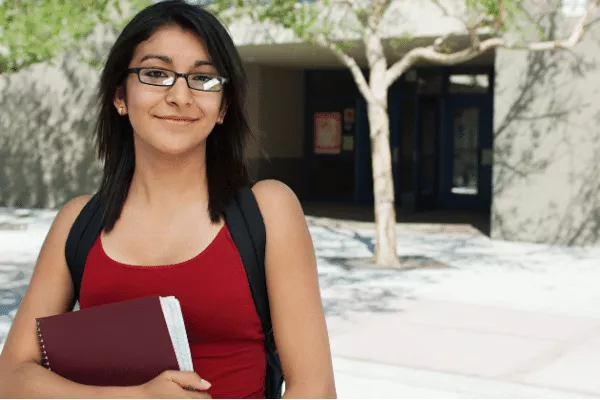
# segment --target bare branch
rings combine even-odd
[[[404,57],[389,68],[386,74],[386,83],[387,87],[391,86],[397,79],[411,67],[420,61],[424,61],[431,62],[442,65],[453,65],[462,63],[473,59],[483,54],[492,49],[500,47],[511,49],[531,51],[568,50],[572,48],[580,41],[584,34],[586,26],[590,17],[598,8],[598,3],[600,0],[595,0],[590,3],[585,14],[576,25],[568,39],[564,40],[556,40],[536,42],[523,45],[514,45],[507,43],[505,39],[498,37],[485,40],[481,42],[475,28],[470,30],[471,44],[468,48],[449,54],[444,54],[436,51],[437,46],[435,44],[427,47],[422,47],[413,49],[407,53]],[[435,43],[439,43],[439,38]]]
[[[450,17],[455,17],[455,15],[449,11],[449,10],[446,6],[442,4],[441,0],[432,0],[432,1],[442,12],[445,16]]]
[[[356,2],[356,0],[348,0],[354,4],[346,8],[344,15],[339,19],[340,23],[342,21],[346,22],[351,21],[355,18],[358,22],[359,27],[355,27],[354,24],[344,24],[345,33],[349,34],[350,32],[354,32],[360,37],[364,35],[366,22],[365,18],[361,18],[361,11],[360,7]],[[332,7],[329,11],[334,12],[334,8]],[[333,30],[329,28],[330,34]]]
[[[451,18],[456,20],[463,24],[464,26],[468,28],[468,20],[465,16],[464,14],[459,13],[455,11],[453,11],[445,5],[443,4],[442,0],[431,0],[433,3],[435,5],[440,9],[443,15],[443,16]]]
[[[372,14],[376,19],[377,23],[379,23],[383,17],[390,4],[390,0],[373,0],[372,7],[373,5]]]
[[[528,49],[534,51],[538,51],[558,49],[569,49],[575,46],[580,41],[584,34],[586,25],[590,17],[599,7],[598,0],[592,0],[590,3],[583,17],[578,22],[574,28],[569,38],[565,41],[558,40],[533,43],[528,46]]]
[[[444,43],[452,36],[453,36],[453,33],[449,33],[445,35],[438,37],[434,42],[433,46],[436,51],[440,51],[443,47]]]
[[[497,3],[498,9],[498,17],[493,27],[496,30],[500,29],[504,23],[504,9],[503,0],[496,0],[499,2]]]
[[[361,69],[355,59],[348,55],[334,44],[334,43],[327,39],[325,35],[320,35],[315,38],[315,43],[330,50],[341,62],[349,68],[360,91],[364,98],[369,102],[376,103],[375,97],[374,97]]]
[[[364,26],[365,26],[365,30],[369,30],[373,32],[378,32],[379,27],[382,20],[391,3],[391,0],[371,0],[371,4],[369,5],[367,9],[363,9],[359,12],[364,15],[366,10],[365,21]]]
[[[342,0],[342,3],[345,4],[351,8],[357,15],[363,10],[359,5],[357,1],[358,0]]]
[[[364,25],[358,17],[357,12],[360,10],[358,0],[336,0],[327,3],[328,5],[319,8],[318,19],[313,22],[310,30],[305,33],[300,39],[306,42],[319,44],[316,39],[319,35],[324,36],[328,41],[332,41],[353,36],[360,37],[364,35]],[[357,27],[354,21],[355,15],[359,23]],[[322,46],[328,48],[328,46]]]

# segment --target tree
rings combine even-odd
[[[493,49],[501,47],[531,51],[542,51],[570,49],[582,38],[590,17],[598,8],[600,0],[590,0],[587,10],[566,40],[551,40],[544,35],[544,30],[534,15],[550,5],[545,0],[504,0],[423,0],[419,2],[412,0],[318,0],[314,3],[295,0],[217,0],[210,6],[230,23],[245,18],[269,27],[292,31],[297,40],[317,45],[330,50],[342,64],[349,68],[360,92],[366,101],[370,128],[375,207],[376,236],[375,263],[380,266],[399,266],[396,244],[396,223],[394,190],[390,144],[390,128],[387,97],[390,86],[409,69],[419,63],[425,62],[443,65],[454,65],[471,60]],[[461,29],[437,38],[429,45],[414,48],[403,55],[401,59],[390,65],[386,56],[381,26],[385,19],[398,18],[406,9],[427,2],[452,20],[460,22]],[[349,54],[349,40],[363,44],[369,72],[367,78],[363,73],[357,60]],[[468,38],[468,45],[459,48],[452,39],[459,37]],[[407,38],[396,38],[400,41]]]
[[[129,7],[124,6],[123,2],[116,0],[98,0],[76,1],[52,0],[0,0],[0,74],[7,72],[15,72],[31,64],[51,60],[63,51],[68,49],[79,43],[90,34],[97,25],[106,24],[115,29],[120,28],[128,9],[135,9],[151,3],[149,0],[132,0],[128,2]]]

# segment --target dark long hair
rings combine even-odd
[[[246,109],[247,81],[242,62],[232,39],[225,28],[216,17],[199,6],[189,4],[181,0],[167,0],[152,5],[139,12],[122,31],[110,51],[99,82],[99,113],[95,131],[98,156],[104,164],[103,176],[98,194],[104,213],[104,229],[109,233],[119,218],[132,181],[135,164],[133,129],[128,118],[118,115],[113,102],[116,91],[124,84],[127,69],[137,46],[163,26],[178,26],[197,34],[206,45],[211,59],[219,74],[228,78],[228,82],[224,85],[224,100],[228,106],[227,114],[222,124],[216,126],[208,137],[206,147],[206,161],[210,219],[216,223],[222,216],[226,207],[238,188],[249,183],[248,167],[245,149],[249,139],[256,139],[249,125]]]

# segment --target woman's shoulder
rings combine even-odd
[[[294,192],[289,186],[282,182],[278,180],[272,179],[266,179],[255,182],[252,188],[255,196],[260,195],[265,195],[270,196],[274,195],[277,196],[286,195],[291,195],[295,196]]]
[[[301,217],[304,218],[304,214],[299,199],[291,188],[283,182],[275,180],[269,179],[256,182],[252,188],[253,192],[266,225],[270,225],[282,223],[288,223],[295,218]]]
[[[93,196],[91,195],[81,195],[76,197],[75,197],[65,203],[60,210],[59,213],[69,217],[76,217]]]
[[[284,210],[288,208],[301,205],[298,198],[292,189],[284,183],[280,181],[272,179],[265,180],[259,181],[253,185],[252,190],[262,212],[263,207],[268,208],[267,212],[272,210],[269,208],[273,207]]]
[[[69,230],[70,228],[81,211],[91,198],[91,195],[82,195],[71,199],[64,204],[60,209],[57,214],[53,224],[57,226],[62,230]]]

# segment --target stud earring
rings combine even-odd
[[[120,107],[118,113],[121,115],[123,115],[123,107]]]

